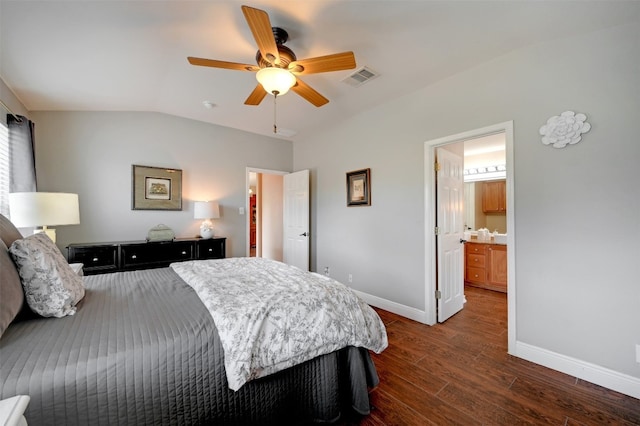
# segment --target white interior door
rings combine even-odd
[[[288,174],[284,176],[283,223],[284,245],[283,262],[295,266],[305,271],[309,271],[309,170],[303,170],[298,172]]]
[[[438,296],[437,300],[438,322],[443,322],[463,308],[465,300],[464,293],[464,245],[461,241],[463,235],[464,217],[464,194],[463,157],[441,148],[436,148],[436,157],[438,165],[436,173],[436,187],[437,201],[436,224],[438,231],[436,238],[437,252],[437,284]]]

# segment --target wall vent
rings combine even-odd
[[[354,87],[358,87],[367,82],[379,76],[379,74],[368,67],[364,66],[357,70],[353,73],[341,81],[347,84]]]

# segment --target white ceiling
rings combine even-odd
[[[356,89],[340,81],[351,73],[344,71],[305,76],[303,80],[329,99],[330,104],[316,108],[292,92],[278,99],[278,124],[280,128],[297,132],[312,131],[428,85],[518,48],[544,41],[630,22],[640,22],[640,1],[486,1],[314,0],[196,1],[0,1],[0,76],[29,110],[87,110],[156,111],[272,136],[273,112],[272,97],[268,96],[259,107],[244,106],[244,101],[257,83],[253,73],[192,66],[186,60],[187,55],[244,63],[254,63],[257,48],[239,7],[244,3],[269,12],[272,25],[284,28],[291,38],[286,44],[301,59],[345,51],[354,51],[358,67],[365,65],[380,73],[380,77]],[[202,107],[205,99],[216,105],[210,109]]]

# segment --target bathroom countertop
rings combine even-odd
[[[486,244],[495,245],[505,245],[507,244],[499,243],[495,242],[493,239],[484,241],[479,240],[475,238],[472,238],[468,240],[467,239],[466,243]]]

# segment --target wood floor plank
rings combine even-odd
[[[443,390],[439,392],[437,396],[444,401],[466,413],[473,416],[479,420],[484,424],[517,426],[518,425],[531,425],[533,423],[503,409],[489,398],[484,398],[474,389],[470,387],[463,387],[455,383],[449,383]]]
[[[568,417],[587,424],[602,425],[628,425],[639,424],[636,422],[630,422],[620,416],[618,412],[610,407],[606,411],[600,408],[591,404],[589,400],[576,393],[574,388],[571,394],[564,389],[558,389],[543,382],[536,381],[528,378],[526,379],[518,378],[511,387],[512,391],[528,399],[544,401],[546,408],[558,413],[563,413]]]
[[[560,424],[563,417],[549,412],[543,407],[539,407],[539,401],[531,401],[511,392],[510,387],[517,377],[503,375],[497,371],[487,370],[486,373],[476,369],[474,364],[464,365],[455,365],[444,360],[426,357],[421,363],[429,363],[436,370],[446,374],[450,382],[475,394],[476,398],[485,400],[503,408],[506,412],[527,422],[534,424]]]
[[[375,408],[372,412],[372,416],[385,425],[392,426],[415,426],[432,425],[435,424],[405,404],[385,392],[380,390],[377,390],[371,393],[371,402]]]
[[[420,388],[424,391],[433,395],[439,392],[442,388],[446,386],[448,382],[415,364],[411,366],[411,374],[406,373],[407,363],[393,355],[384,352],[377,356],[380,362],[376,364],[378,373],[382,380],[387,374],[394,374],[403,378],[409,382]]]
[[[472,425],[480,425],[481,423],[455,407],[448,404],[435,396],[423,391],[419,388],[403,378],[394,374],[390,374],[385,377],[385,381],[388,385],[383,391],[401,402],[432,422],[436,424],[461,425],[469,426]]]

